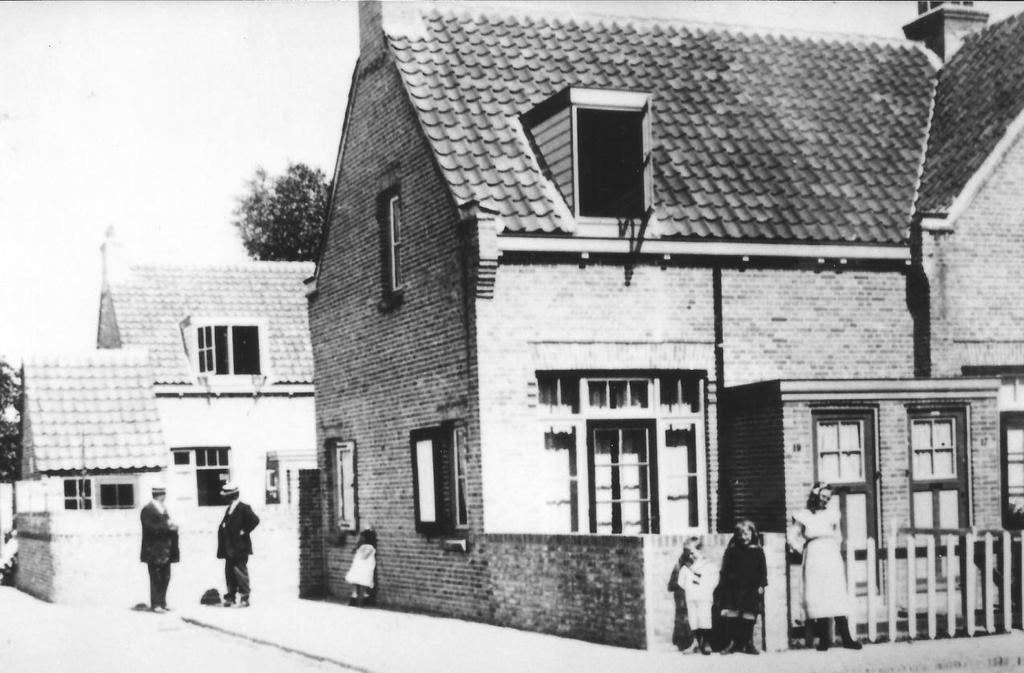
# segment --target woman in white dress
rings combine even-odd
[[[861,644],[851,636],[847,616],[850,605],[844,564],[841,554],[842,534],[840,528],[840,512],[837,506],[829,506],[833,490],[829,484],[818,481],[811,490],[807,502],[807,508],[796,513],[793,517],[790,545],[803,553],[803,582],[805,616],[813,626],[813,631],[818,640],[817,649],[823,651],[830,647],[829,622],[834,619],[836,631],[841,638],[844,647],[850,649],[861,649]]]

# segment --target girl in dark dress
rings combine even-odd
[[[762,611],[764,588],[767,584],[766,561],[756,528],[750,520],[740,520],[735,524],[733,537],[729,543],[723,556],[720,579],[716,593],[722,617],[722,624],[728,643],[722,651],[722,655],[738,651],[750,654],[760,654],[753,642],[753,630],[758,614]]]

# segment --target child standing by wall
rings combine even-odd
[[[692,537],[684,544],[681,560],[682,564],[679,575],[679,584],[685,594],[689,624],[696,643],[696,649],[706,655],[712,652],[711,640],[713,595],[719,580],[719,569],[703,555],[703,543],[700,538]]]
[[[764,589],[767,584],[767,574],[766,561],[756,528],[750,520],[740,520],[735,524],[734,534],[727,547],[723,557],[720,581],[716,592],[723,619],[723,627],[729,642],[721,653],[728,654],[738,651],[753,655],[760,654],[753,642],[753,630],[758,615],[762,610]]]
[[[673,593],[675,609],[674,624],[672,636],[672,642],[681,652],[687,652],[695,644],[689,622],[687,596],[680,584],[683,580],[681,573],[687,561],[687,554],[685,544],[684,549],[672,570],[668,584],[668,591]]]
[[[375,581],[377,536],[374,530],[369,528],[361,531],[354,550],[352,564],[345,578],[346,582],[353,584],[353,590],[349,601],[349,605],[360,606],[372,602],[375,592]]]

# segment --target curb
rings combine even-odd
[[[898,663],[890,661],[859,662],[853,661],[843,662],[838,666],[824,667],[832,673],[938,673],[964,671],[975,673],[982,671],[995,671],[1024,670],[1024,655],[997,653],[986,654],[980,653],[950,653],[948,658],[941,660],[926,658]],[[345,662],[327,655],[317,654],[265,638],[251,635],[239,630],[233,630],[193,617],[181,615],[180,619],[185,623],[214,631],[259,645],[268,646],[318,662],[333,665],[345,670],[360,673],[385,673],[385,669],[371,669]],[[796,661],[782,653],[771,653],[784,655],[775,661],[762,661],[766,670],[813,670],[818,662],[806,662]],[[721,666],[710,666],[705,669],[709,671],[721,670]],[[704,667],[695,667],[696,672]]]
[[[186,616],[181,616],[181,620],[188,624],[211,630],[260,645],[269,646],[291,654],[298,655],[318,662],[331,664],[358,673],[380,673],[380,672],[354,665],[323,655],[314,654],[273,641],[249,635],[238,631],[234,631]]]

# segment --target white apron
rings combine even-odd
[[[847,588],[845,568],[841,553],[840,512],[836,507],[815,512],[803,509],[793,517],[805,541],[803,549],[803,565],[804,605],[807,618],[812,619],[845,616],[850,612],[850,601]]]

